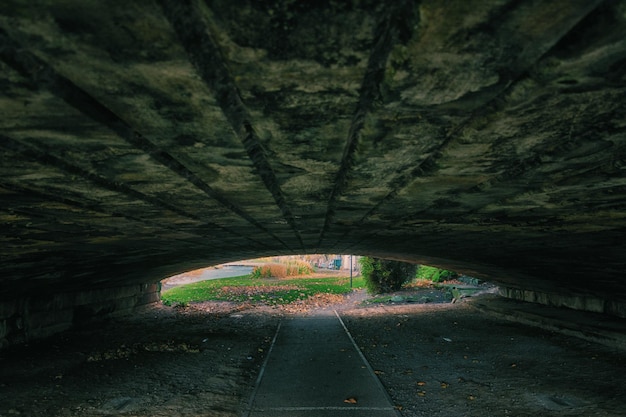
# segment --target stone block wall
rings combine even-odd
[[[0,301],[0,349],[8,346],[46,337],[73,327],[87,324],[95,320],[130,314],[138,308],[159,301],[160,297],[160,283],[153,284],[139,284],[113,288],[84,290],[83,291],[51,294],[41,294],[15,300]]]
[[[617,300],[609,300],[589,295],[561,293],[550,293],[524,289],[499,287],[499,295],[505,297],[528,302],[536,303],[558,307],[563,307],[578,310],[611,315],[619,317],[626,318],[626,302]]]

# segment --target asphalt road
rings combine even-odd
[[[182,274],[168,278],[162,281],[162,290],[166,290],[178,286],[206,280],[210,280],[226,278],[246,275],[251,273],[254,267],[253,266],[233,265],[226,265],[219,268],[207,268],[197,272]]]

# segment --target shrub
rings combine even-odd
[[[270,263],[255,267],[250,275],[253,278],[285,278],[289,276],[293,276],[304,275],[312,273],[313,271],[312,267],[307,262],[292,262],[287,264]]]
[[[452,271],[429,266],[425,265],[419,265],[417,269],[416,278],[421,279],[426,279],[436,283],[454,279],[459,275],[456,272]]]
[[[416,274],[416,265],[404,262],[375,258],[363,257],[359,260],[361,267],[361,272],[365,280],[367,290],[371,294],[377,294],[399,290],[406,282],[413,280]]]
[[[250,274],[250,277],[254,279],[267,278],[262,275],[264,271],[263,270],[261,267],[257,266],[255,266]]]
[[[418,265],[416,273],[416,278],[419,279],[428,280],[432,281],[433,276],[438,272],[438,268],[433,267],[425,265]]]
[[[287,276],[307,275],[312,273],[313,269],[309,263],[301,261],[295,261],[287,264]]]
[[[251,278],[282,278],[287,276],[287,269],[285,265],[279,264],[267,264],[260,266],[256,266],[253,270],[251,274]]]

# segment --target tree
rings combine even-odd
[[[361,271],[366,283],[367,290],[371,294],[377,294],[395,291],[399,290],[403,284],[410,281],[415,278],[417,265],[404,262],[377,258],[362,257],[359,262],[361,266]]]

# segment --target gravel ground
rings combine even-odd
[[[204,303],[176,309],[157,304],[132,317],[104,322],[89,328],[77,329],[31,345],[0,351],[0,416],[238,416],[247,404],[262,362],[280,319],[288,314],[314,314],[317,309],[337,309],[403,416],[626,416],[626,398],[622,395],[626,381],[626,354],[602,346],[530,327],[500,320],[479,311],[464,301],[452,304],[431,289],[413,289],[400,295],[408,302],[363,303],[369,298],[361,291],[347,297],[320,297],[286,308],[273,308],[231,303]],[[416,300],[430,301],[424,305]]]
[[[361,309],[344,312],[344,320],[366,357],[381,379],[403,416],[626,416],[626,399],[623,394],[626,378],[626,356],[620,352],[595,344],[530,327],[496,319],[478,311],[467,303],[384,307]]]

